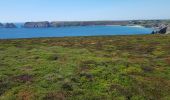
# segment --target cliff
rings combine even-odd
[[[17,28],[17,26],[13,23],[6,23],[4,26],[4,28]]]
[[[4,27],[4,26],[1,22],[0,24],[0,28]]]
[[[130,22],[134,25],[140,25],[148,28],[152,28],[155,30],[151,33],[154,34],[165,34],[170,33],[170,20],[135,20]]]
[[[17,28],[17,26],[13,23],[8,23],[4,24],[0,23],[0,28]]]
[[[67,21],[69,22],[51,22],[50,25],[52,27],[60,27],[75,26],[86,26],[101,25],[127,25],[130,23],[127,21],[69,21],[71,22]]]
[[[154,31],[153,30],[152,34],[167,34],[169,30],[169,27],[166,25],[163,24],[156,27],[153,27]]]
[[[47,28],[51,25],[50,24],[48,21],[45,21],[41,22],[27,22],[24,24],[24,28]]]
[[[77,26],[85,26],[100,25],[128,25],[129,23],[129,21],[58,21],[50,22],[44,21],[46,22],[26,22],[24,25],[25,28],[41,28],[56,27],[62,27]]]

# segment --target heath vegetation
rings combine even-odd
[[[170,98],[170,35],[141,35],[135,36],[114,36],[92,37],[49,38],[27,39],[4,40],[0,40],[0,100],[169,100]]]

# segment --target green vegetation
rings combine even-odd
[[[170,35],[140,35],[136,36],[114,36],[92,37],[81,37],[57,38],[24,39],[8,40],[0,40],[0,100],[169,100],[170,98]]]

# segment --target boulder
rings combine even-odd
[[[17,26],[13,23],[6,23],[4,27],[7,28],[16,28]]]
[[[45,22],[27,22],[24,24],[24,28],[46,28],[50,27],[50,25],[48,21],[43,21]]]

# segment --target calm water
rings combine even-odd
[[[152,29],[145,28],[139,27],[121,26],[80,26],[76,27],[70,27],[52,28],[29,28],[31,29],[25,28],[13,28],[15,29],[0,28],[0,39],[7,39],[24,38],[29,38],[46,37],[60,37],[77,36],[91,36],[108,35],[126,35],[143,34],[150,34],[152,31]]]

